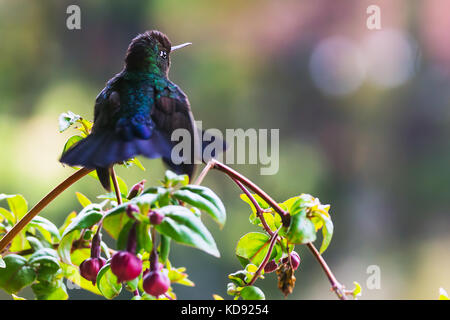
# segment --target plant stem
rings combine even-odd
[[[233,181],[238,181],[251,189],[268,203],[276,212],[280,214],[284,226],[289,226],[290,222],[290,217],[289,213],[283,210],[271,197],[255,184],[243,175],[213,158],[208,164],[212,164],[212,168],[217,169],[223,172],[232,178]],[[312,243],[306,243],[307,246],[321,266],[328,278],[334,292],[335,292],[339,299],[344,300],[348,300],[344,293],[344,287],[339,283],[329,267],[318,251]],[[206,172],[210,171],[208,169]]]
[[[210,161],[213,164],[213,168],[217,169],[225,173],[233,179],[235,179],[241,182],[252,190],[268,203],[280,216],[282,220],[283,226],[289,226],[290,222],[290,217],[289,213],[285,211],[279,206],[277,202],[272,199],[267,193],[254,183],[250,180],[238,172],[229,167],[222,163],[214,159]]]
[[[194,183],[196,185],[200,185],[202,182],[204,178],[212,167],[214,166],[214,162],[211,160],[210,162],[209,160],[205,167],[201,172],[200,174]]]
[[[253,285],[260,275],[262,271],[265,267],[269,261],[274,246],[278,237],[278,229],[276,232],[272,234],[269,247],[265,257],[263,261],[261,263],[251,280],[247,285],[248,286],[249,286]]]
[[[110,172],[114,187],[117,200],[119,206],[120,205],[122,204],[122,198],[121,194],[120,189],[115,171],[113,167],[111,167],[110,170]]]
[[[340,300],[347,300],[343,286],[339,283],[329,267],[319,252],[312,243],[306,243],[307,246],[313,254],[321,266],[328,278],[331,284],[333,292],[334,291]]]
[[[92,171],[93,169],[81,168],[61,183],[56,187],[33,207],[16,225],[0,240],[0,252],[2,252],[9,244],[18,233],[40,212],[60,194],[74,183]]]
[[[237,184],[250,200],[254,206],[256,210],[257,215],[260,219],[264,228],[269,235],[272,236],[273,232],[267,224],[267,223],[264,217],[264,213],[262,208],[259,205],[256,200],[245,187],[241,182],[233,178],[232,178],[236,184]]]

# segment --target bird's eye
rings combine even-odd
[[[163,51],[160,51],[160,57],[163,57],[161,58],[166,59],[167,57],[167,52]]]

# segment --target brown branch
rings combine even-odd
[[[241,182],[234,178],[232,178],[234,181],[241,189],[244,193],[250,200],[254,206],[258,217],[261,221],[263,226],[267,233],[271,236],[273,235],[273,232],[268,225],[264,217],[264,212],[263,210],[257,202],[255,198],[250,193]]]
[[[73,174],[61,183],[56,187],[40,201],[16,224],[14,226],[0,241],[0,252],[2,252],[9,244],[18,233],[40,212],[60,194],[74,183],[92,171],[92,169],[82,168]]]
[[[269,261],[271,255],[275,244],[278,237],[278,229],[276,232],[272,234],[269,247],[265,257],[263,261],[261,263],[251,280],[247,285],[248,286],[249,286],[253,285],[260,275],[262,271],[265,267]]]
[[[282,218],[283,226],[289,226],[290,222],[290,217],[289,213],[285,211],[280,207],[276,201],[271,198],[271,197],[255,184],[243,175],[215,159],[213,159],[207,164],[211,163],[213,168],[223,172],[229,176],[234,181],[238,181],[248,187],[252,190],[268,203]],[[344,300],[348,300],[344,293],[344,287],[339,283],[329,267],[318,251],[312,243],[306,243],[307,246],[321,266],[328,278],[334,292],[335,292],[339,299]]]

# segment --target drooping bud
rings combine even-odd
[[[154,225],[160,225],[164,218],[164,214],[160,212],[156,211],[150,211],[149,214],[150,223]]]
[[[137,257],[133,254],[127,251],[119,251],[114,254],[111,260],[111,270],[113,274],[117,276],[118,282],[129,281],[134,279],[139,276],[142,271],[142,261]]]
[[[130,191],[127,197],[128,200],[130,200],[135,197],[137,196],[143,191],[146,180],[144,179],[133,186]]]
[[[266,273],[269,273],[274,272],[277,268],[278,266],[274,258],[273,260],[269,261],[266,265],[264,269],[265,274]]]
[[[90,281],[95,285],[97,277],[97,275],[100,269],[106,264],[106,260],[103,258],[89,258],[85,260],[80,264],[80,273],[82,277]]]
[[[292,251],[290,255],[291,261],[291,265],[293,270],[295,270],[297,269],[299,265],[301,260],[300,257],[297,252],[293,251]],[[286,257],[282,259],[282,263],[289,263],[289,257]]]
[[[139,213],[140,211],[139,207],[137,205],[133,204],[128,204],[127,208],[126,209],[126,213],[128,217],[134,220],[135,220],[133,213]]]
[[[170,286],[170,279],[162,271],[157,270],[155,271],[151,271],[146,274],[143,280],[143,287],[145,292],[151,295],[156,297],[165,293],[166,293]]]

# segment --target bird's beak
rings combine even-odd
[[[193,43],[187,42],[187,43],[179,44],[181,45],[173,46],[171,47],[171,51],[174,51],[190,45]]]

